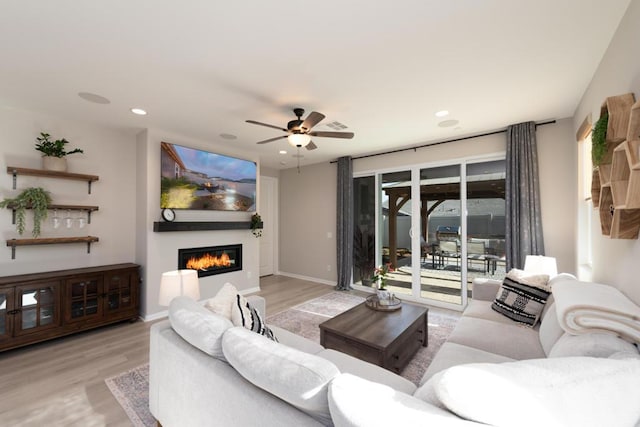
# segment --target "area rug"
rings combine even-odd
[[[266,323],[278,326],[289,331],[315,341],[320,342],[320,333],[318,325],[328,319],[347,310],[364,301],[362,297],[344,292],[333,292],[268,317]],[[105,380],[106,385],[123,408],[135,427],[151,427],[156,426],[156,422],[149,410],[148,404],[149,374],[149,365],[145,364]],[[400,374],[417,385],[430,363],[433,357],[452,331],[460,316],[457,312],[431,307],[428,313],[428,347],[421,347],[414,357]]]
[[[149,407],[149,365],[145,364],[125,372],[109,378],[105,379],[105,382],[111,392],[122,407],[131,421],[134,427],[152,427],[157,425],[155,419],[150,412]]]
[[[266,322],[320,343],[320,338],[319,324],[363,302],[365,298],[345,292],[333,292],[306,302],[277,314],[267,317]],[[428,314],[428,347],[421,347],[400,375],[418,385],[419,382],[434,356],[453,330],[460,316],[459,312],[431,307]]]

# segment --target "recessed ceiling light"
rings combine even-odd
[[[446,120],[439,123],[438,124],[439,127],[450,127],[455,126],[460,122],[457,120],[451,119],[453,120]]]
[[[140,108],[131,108],[131,112],[137,115],[147,115],[147,112],[144,110]]]
[[[230,140],[234,140],[237,139],[237,136],[232,134],[225,133],[221,133],[219,136],[224,139]]]
[[[445,117],[450,114],[448,110],[440,110],[435,113],[435,116],[440,118]]]
[[[285,155],[283,154],[287,154],[287,151],[285,150],[280,150],[279,153]]]
[[[110,104],[110,100],[106,98],[99,95],[87,92],[80,92],[79,91],[78,96],[87,101],[90,102],[98,104]]]

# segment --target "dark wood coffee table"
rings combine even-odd
[[[321,334],[320,339],[322,346],[343,352],[397,373],[401,371],[411,359],[420,346],[428,346],[428,308],[406,303],[398,311],[386,312],[373,310],[363,303],[319,325]]]

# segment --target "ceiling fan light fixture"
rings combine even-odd
[[[311,139],[309,135],[301,133],[293,133],[289,135],[288,135],[287,139],[290,145],[294,147],[304,147],[310,143]]]

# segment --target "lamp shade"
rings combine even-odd
[[[289,134],[287,138],[290,145],[294,147],[304,147],[309,144],[310,140],[311,142],[311,138],[309,135],[301,133],[291,133],[293,134]]]
[[[173,298],[180,296],[187,296],[197,301],[200,297],[198,276],[196,270],[185,269],[166,272],[162,274],[160,287],[159,304],[163,306],[168,306]]]
[[[550,276],[548,277],[553,277],[557,275],[557,267],[556,258],[552,257],[533,255],[527,255],[525,261],[524,271],[528,273],[539,274],[546,274]]]

